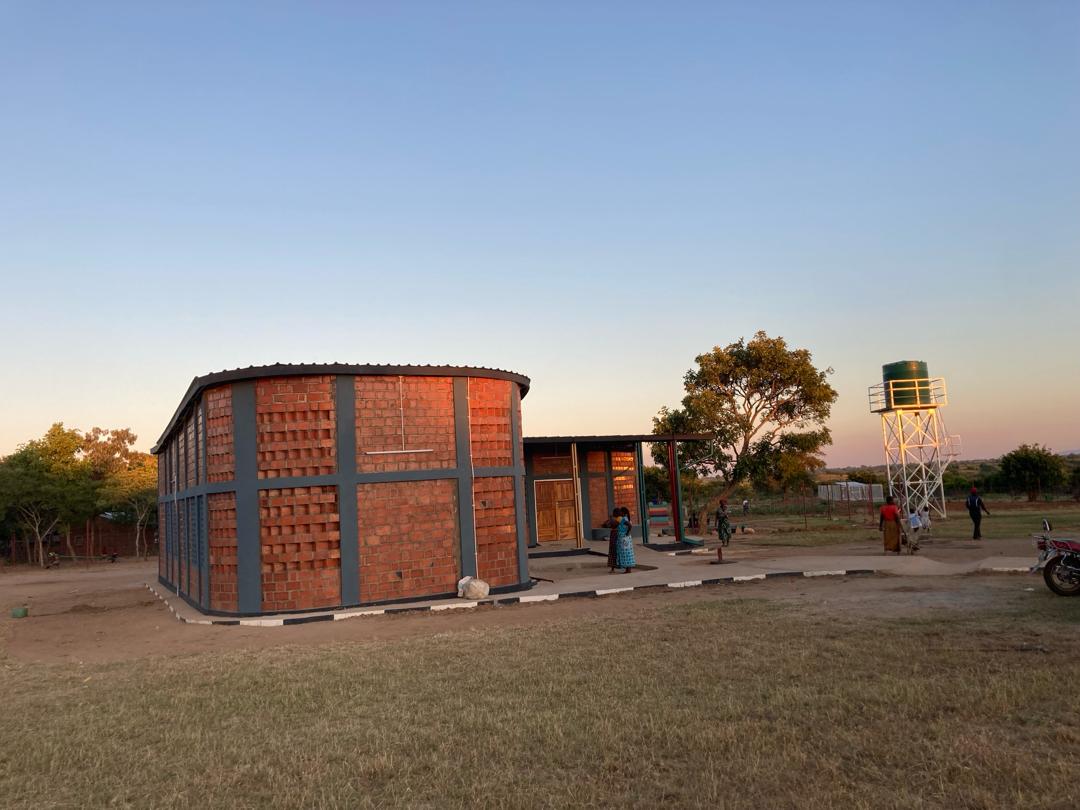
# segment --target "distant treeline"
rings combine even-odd
[[[1080,499],[1080,454],[1059,455],[1037,445],[1024,445],[997,459],[958,460],[951,463],[942,477],[946,496],[952,498],[964,497],[974,485],[984,494],[1020,496],[1024,495],[1033,500],[1043,497],[1066,496]],[[884,483],[886,474],[885,465],[825,469],[821,476],[822,481],[847,480],[865,483]]]

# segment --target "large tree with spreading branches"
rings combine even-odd
[[[743,481],[771,481],[780,486],[804,477],[822,464],[819,453],[832,441],[826,423],[838,394],[826,380],[832,369],[817,369],[808,350],[790,348],[782,337],[773,338],[759,330],[749,342],[744,339],[698,356],[695,367],[685,374],[682,408],[663,408],[654,419],[654,434],[699,433],[709,436],[706,441],[680,443],[680,464],[700,474],[719,477],[723,481],[725,497]],[[666,464],[663,445],[653,445],[653,460]]]
[[[1026,493],[1029,501],[1035,501],[1041,493],[1058,487],[1065,482],[1067,467],[1063,458],[1044,446],[1024,444],[1001,457],[999,478],[1005,486],[1015,491],[1022,491]]]

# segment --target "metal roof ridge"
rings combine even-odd
[[[390,374],[449,376],[492,375],[518,384],[522,398],[526,397],[531,385],[530,378],[517,372],[490,367],[425,364],[356,364],[336,363],[284,363],[257,365],[227,369],[194,377],[165,429],[151,449],[151,453],[157,453],[176,428],[181,418],[196,396],[203,390],[214,385],[238,382],[274,376],[295,376],[315,374],[369,375]]]

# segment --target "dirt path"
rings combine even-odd
[[[981,610],[1013,598],[1037,599],[1049,596],[1038,579],[1021,575],[949,577],[900,577],[876,576],[781,580],[697,588],[678,592],[649,591],[605,597],[473,610],[359,618],[344,621],[269,628],[186,625],[176,621],[162,604],[142,586],[155,575],[154,563],[125,562],[89,570],[33,571],[7,575],[0,582],[4,614],[0,621],[0,650],[20,661],[65,664],[93,663],[296,645],[315,645],[351,641],[382,641],[439,634],[474,633],[497,627],[534,627],[586,617],[620,617],[631,621],[639,610],[690,605],[703,601],[761,598],[799,604],[807,611],[839,616],[867,613],[883,616],[919,615],[944,610]],[[6,606],[26,602],[32,616],[12,620]]]

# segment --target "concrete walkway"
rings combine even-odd
[[[782,577],[842,576],[879,573],[900,576],[942,576],[978,573],[1026,573],[1034,561],[1034,557],[980,556],[978,550],[966,559],[943,561],[920,555],[885,555],[879,553],[810,553],[737,559],[717,565],[715,551],[687,554],[655,551],[638,546],[635,550],[638,564],[649,568],[628,573],[609,573],[605,555],[598,553],[530,558],[530,575],[552,581],[539,581],[529,590],[472,601],[461,599],[422,600],[379,607],[366,607],[252,618],[224,618],[204,615],[155,582],[145,586],[163,600],[177,619],[185,623],[213,625],[277,626],[419,611],[434,611],[475,608],[484,605],[506,605],[553,601],[557,599],[595,597],[646,589],[676,589],[706,585],[728,584]]]

